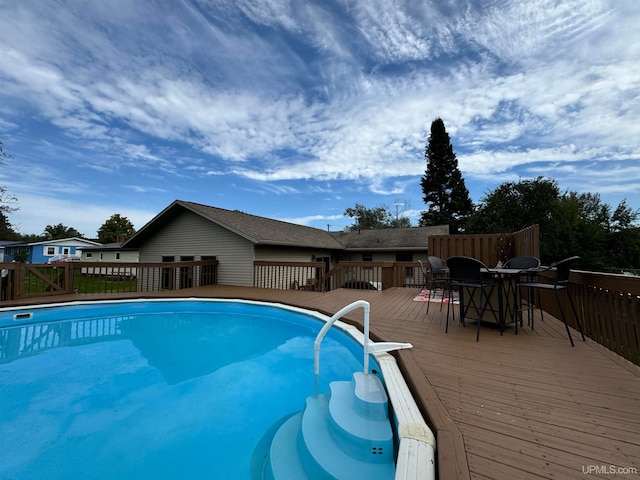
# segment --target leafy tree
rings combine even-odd
[[[74,228],[65,226],[61,223],[55,225],[47,225],[44,230],[44,234],[50,239],[60,239],[74,237],[82,237],[84,236]]]
[[[388,224],[388,228],[409,228],[412,226],[409,218],[405,216],[401,216],[399,217],[395,217],[391,218]]]
[[[473,204],[461,173],[458,167],[458,162],[443,121],[438,118],[431,123],[431,131],[425,153],[427,164],[425,174],[421,180],[421,184],[424,195],[424,203],[428,205],[428,209],[422,213],[420,224],[426,226],[448,224],[451,233],[457,233],[463,230],[465,219],[473,213]]]
[[[562,236],[562,228],[557,217],[559,206],[560,190],[556,181],[539,177],[531,180],[522,180],[518,182],[506,182],[484,196],[480,201],[472,215],[467,219],[465,231],[469,233],[497,233],[514,232],[533,224],[538,224],[540,228],[541,255],[544,262],[547,255],[553,257],[558,250],[557,243]]]
[[[388,228],[408,228],[412,227],[410,218],[406,214],[407,210],[409,209],[410,205],[408,201],[396,201],[394,205],[395,205],[395,211],[389,211],[389,215]]]
[[[514,232],[533,224],[546,225],[552,218],[560,196],[560,190],[556,181],[539,177],[532,180],[522,180],[518,182],[506,182],[484,196],[476,207],[475,211],[467,220],[466,229],[469,233],[498,232]]]
[[[136,233],[134,226],[129,219],[118,214],[113,214],[98,230],[98,241],[103,244],[110,243],[116,243],[122,237],[129,238]]]
[[[357,202],[354,208],[347,208],[344,213],[345,216],[355,218],[355,223],[350,228],[351,231],[374,229],[387,228],[390,216],[390,213],[386,207],[381,206],[371,209],[367,208]]]
[[[18,234],[16,240],[26,243],[38,242],[46,240],[48,237],[48,235],[39,234],[41,235],[33,234]]]
[[[625,199],[617,207],[612,216],[611,227],[613,231],[618,231],[633,227],[640,217],[640,210],[633,211],[627,204]]]
[[[610,260],[605,255],[608,225],[610,216],[610,207],[602,203],[599,195],[590,193],[578,194],[574,192],[567,192],[559,198],[558,209],[555,214],[555,219],[557,228],[554,237],[556,248],[549,251],[548,256],[553,260],[576,254],[581,256],[581,265],[592,270],[605,270]]]
[[[571,255],[581,255],[581,268],[609,271],[613,268],[640,268],[640,229],[634,225],[640,215],[629,208],[624,201],[612,212],[611,207],[603,202],[598,194],[569,192],[561,193],[556,180],[540,178],[504,183],[482,198],[473,215],[467,220],[466,231],[470,233],[491,233],[514,232],[532,224],[538,224],[540,228],[540,240],[541,260],[547,264]]]
[[[388,207],[383,205],[370,209],[356,202],[355,208],[347,208],[343,214],[356,219],[355,223],[348,228],[352,231],[373,229],[394,228],[407,228],[412,226],[410,220],[407,216],[403,215],[406,210],[406,202],[404,209],[391,212]]]

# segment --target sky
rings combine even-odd
[[[0,167],[0,185],[17,198],[19,209],[8,216],[16,232],[41,234],[47,225],[65,224],[94,239],[100,226],[115,213],[129,218],[138,230],[177,198],[335,231],[355,223],[343,212],[358,203],[368,208],[383,206],[408,216],[415,226],[425,206],[420,181],[426,167],[424,153],[432,120],[442,117],[473,202],[503,183],[539,177],[556,179],[561,190],[596,193],[614,208],[624,199],[634,210],[640,207],[640,3],[635,0],[111,0],[0,0],[0,139],[9,158]]]

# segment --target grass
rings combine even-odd
[[[74,269],[73,291],[77,293],[108,293],[131,292],[137,291],[137,280],[133,278],[121,276],[91,275],[82,274],[81,269]],[[29,272],[25,277],[24,284],[24,292],[32,295],[37,293],[50,291],[54,288],[37,275]],[[45,266],[37,268],[40,274],[46,277],[49,281],[58,285],[62,285],[64,281],[63,276],[64,270],[49,266]]]
[[[129,292],[133,292],[137,291],[137,280],[134,278],[113,276],[109,277],[100,275],[94,276],[84,275],[77,269],[74,276],[74,291],[76,288],[78,293],[106,293]]]

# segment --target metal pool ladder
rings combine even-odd
[[[364,308],[364,366],[363,370],[364,374],[369,374],[369,354],[387,352],[400,349],[412,348],[411,343],[383,342],[371,342],[369,336],[369,327],[370,305],[367,301],[361,300],[357,300],[344,307],[333,315],[322,328],[316,337],[314,344],[314,373],[317,379],[319,374],[320,364],[320,345],[327,332],[335,322],[351,311],[360,308]]]

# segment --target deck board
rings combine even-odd
[[[440,479],[529,479],[640,478],[640,368],[590,340],[582,343],[578,332],[572,332],[576,346],[571,348],[563,323],[547,315],[541,320],[537,310],[533,330],[525,322],[516,335],[512,325],[501,335],[496,328],[481,327],[479,343],[475,341],[476,325],[471,321],[464,328],[455,320],[449,326],[449,333],[445,335],[446,304],[441,312],[438,304],[432,302],[428,316],[426,303],[413,301],[417,289],[392,288],[381,292],[340,289],[326,293],[214,286],[168,293],[175,296],[239,298],[283,303],[316,310],[330,315],[354,300],[362,299],[371,303],[371,336],[389,341],[412,342],[413,349],[400,351],[395,354],[416,400],[437,437]],[[585,475],[585,469],[592,465],[635,468],[637,473],[616,475],[609,472]],[[362,314],[357,311],[346,316],[347,321],[360,325]]]

